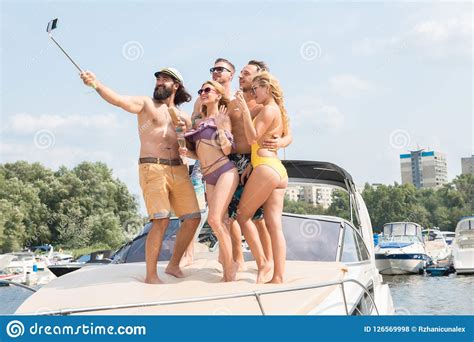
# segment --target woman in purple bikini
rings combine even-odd
[[[238,184],[238,173],[234,163],[229,160],[228,156],[231,152],[233,144],[233,137],[231,133],[231,122],[227,114],[227,106],[229,101],[225,96],[225,91],[222,85],[214,81],[206,81],[198,92],[202,103],[203,120],[199,122],[197,128],[186,132],[187,148],[180,148],[180,154],[200,161],[203,179],[206,183],[206,193],[208,205],[208,222],[218,239],[222,257],[224,273],[223,281],[235,281],[238,264],[233,261],[231,240],[229,231],[224,223],[231,198]]]

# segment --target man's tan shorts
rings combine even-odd
[[[171,216],[172,210],[178,218],[182,220],[200,217],[200,211],[195,192],[189,177],[187,166],[183,165],[174,166],[152,163],[139,164],[139,180],[147,210],[150,220],[157,219],[167,218]]]

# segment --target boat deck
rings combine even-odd
[[[159,285],[144,284],[145,263],[113,264],[102,266],[91,266],[58,278],[27,299],[17,311],[17,314],[36,314],[62,310],[64,314],[151,315],[221,315],[225,314],[240,315],[261,315],[264,308],[265,314],[271,315],[306,314],[339,286],[332,285],[319,288],[260,295],[258,299],[251,293],[273,290],[280,290],[342,280],[347,270],[344,264],[336,262],[321,262],[287,261],[286,282],[282,284],[255,284],[256,274],[256,266],[254,261],[246,262],[247,270],[238,273],[236,282],[225,283],[220,281],[222,277],[222,267],[215,259],[199,258],[191,266],[183,268],[185,278],[178,279],[163,272],[167,263],[158,262],[158,271],[160,278],[166,283]],[[180,303],[169,305],[164,302],[184,301],[191,299],[211,297],[222,296],[226,298]],[[116,306],[128,306],[120,308]]]

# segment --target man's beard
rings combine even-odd
[[[241,88],[243,92],[249,92],[251,90],[251,86],[242,86],[242,88]]]
[[[172,95],[172,89],[170,88],[166,88],[166,86],[157,86],[154,91],[153,98],[158,101],[160,101],[164,100],[168,98]]]
[[[240,81],[239,84],[240,89],[244,92],[248,92],[250,91],[252,86],[251,84],[247,84],[241,85]]]

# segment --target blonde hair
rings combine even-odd
[[[256,82],[261,85],[265,85],[269,86],[270,91],[273,98],[277,104],[280,110],[282,119],[283,127],[283,136],[286,136],[288,134],[289,126],[289,119],[284,105],[284,101],[283,92],[281,88],[277,79],[272,75],[268,72],[264,71],[255,76],[252,82]]]
[[[218,108],[223,105],[227,107],[230,102],[230,100],[226,97],[224,88],[221,84],[217,82],[212,80],[207,80],[209,81],[204,82],[201,87],[207,84],[208,84],[215,88],[216,92],[220,95],[221,95],[221,99],[220,99],[218,104]],[[202,108],[202,112],[206,118],[207,116],[207,106],[203,104]]]

